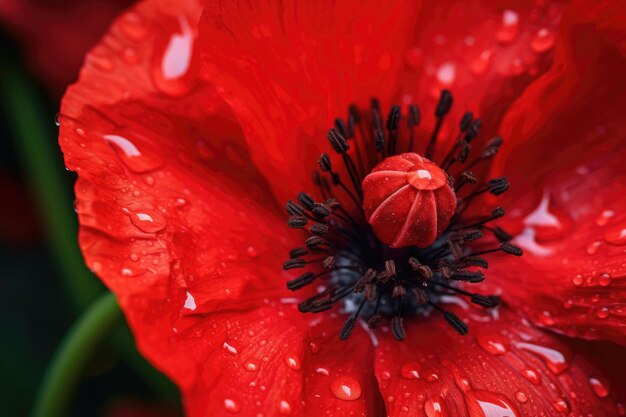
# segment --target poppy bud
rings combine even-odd
[[[364,196],[363,208],[367,219],[379,239],[393,248],[411,246],[426,247],[434,242],[448,226],[456,208],[456,197],[447,180],[446,173],[433,162],[415,153],[405,153],[405,154],[389,157],[375,167],[364,179],[362,185]]]

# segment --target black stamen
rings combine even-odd
[[[461,335],[466,335],[468,332],[468,325],[464,322],[457,316],[451,312],[447,311],[443,313],[445,319],[451,327]]]
[[[425,152],[425,158],[432,159],[435,149],[438,134],[441,128],[445,116],[450,110],[453,101],[451,93],[447,90],[442,90],[439,101],[436,108],[435,113],[435,117],[437,118],[437,122]]]
[[[393,335],[396,340],[401,341],[405,339],[406,335],[403,323],[403,318],[399,316],[395,316],[397,317],[393,317],[392,322],[391,330]]]
[[[303,228],[308,224],[308,220],[305,216],[293,215],[288,219],[287,223],[289,227],[294,228]]]

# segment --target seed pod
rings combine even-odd
[[[393,248],[411,246],[426,247],[434,242],[448,226],[456,208],[456,196],[447,181],[446,173],[433,162],[415,153],[405,153],[405,154],[389,157],[379,164],[367,175],[362,184],[364,196],[363,208],[367,219],[379,239]]]

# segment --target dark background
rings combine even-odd
[[[104,31],[113,17],[128,1],[65,1],[9,1],[0,2],[0,224],[0,374],[0,414],[7,416],[24,416],[30,413],[44,374],[56,348],[70,327],[105,289],[84,265],[76,242],[77,224],[72,205],[75,175],[65,169],[57,140],[55,118],[64,88],[77,77],[82,56]],[[121,320],[112,335],[99,347],[82,376],[77,391],[72,395],[71,416],[127,417],[132,416],[174,416],[180,414],[180,400],[176,388],[137,353],[127,326]],[[76,30],[67,30],[68,22],[62,17],[64,10],[78,22]],[[94,13],[82,13],[85,2]],[[80,27],[89,28],[88,32],[80,33]],[[49,45],[41,44],[44,39]]]

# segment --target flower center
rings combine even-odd
[[[436,126],[424,143],[422,155],[417,152],[417,128],[421,118],[419,108],[411,104],[403,117],[399,106],[393,106],[384,125],[379,104],[374,98],[370,111],[362,113],[355,105],[350,106],[348,120],[336,119],[335,127],[328,132],[329,143],[342,160],[342,174],[333,166],[330,156],[324,153],[317,159],[321,171],[314,171],[317,199],[303,191],[287,203],[288,226],[304,231],[304,246],[293,249],[283,266],[284,270],[306,269],[304,273],[286,284],[291,291],[309,289],[308,297],[298,305],[301,312],[315,314],[330,310],[339,302],[349,316],[339,334],[340,339],[347,339],[360,319],[372,330],[384,319],[389,320],[392,333],[397,340],[406,338],[403,320],[408,316],[420,316],[435,310],[461,335],[467,334],[468,328],[462,320],[442,306],[445,297],[465,297],[472,303],[487,309],[498,306],[499,297],[469,290],[483,281],[488,264],[483,255],[498,252],[521,257],[522,249],[510,243],[512,236],[491,222],[503,216],[504,210],[498,207],[483,215],[470,217],[463,214],[485,194],[500,195],[510,187],[505,176],[482,181],[471,172],[474,167],[493,159],[503,142],[499,136],[489,140],[478,156],[470,160],[471,143],[477,136],[482,122],[470,112],[465,113],[459,122],[459,132],[454,143],[439,163],[432,162],[440,129],[452,105],[452,94],[444,89],[435,110]]]

